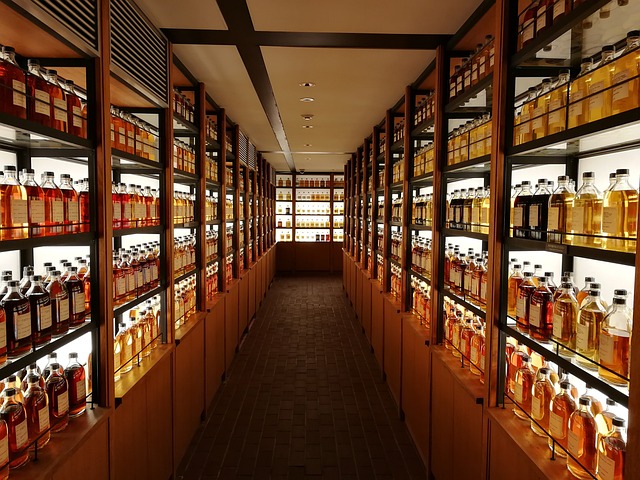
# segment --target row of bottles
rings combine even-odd
[[[234,206],[233,197],[229,196],[226,196],[225,201],[225,206],[226,210],[225,213],[226,220],[234,220]]]
[[[209,222],[217,219],[218,215],[218,199],[217,195],[205,195],[205,221]]]
[[[205,178],[209,180],[217,182],[219,181],[218,166],[217,158],[212,156],[211,152],[207,152],[205,159]]]
[[[276,199],[280,201],[290,201],[292,200],[292,196],[291,191],[287,190],[283,191],[279,190],[278,191],[276,195]]]
[[[196,237],[192,235],[188,236],[174,238],[174,249],[173,253],[174,263],[174,276],[178,277],[196,268]]]
[[[340,229],[344,228],[344,217],[340,216],[336,216],[338,217],[334,217],[333,222],[333,228],[340,228]]]
[[[508,337],[506,350],[507,380],[505,388],[517,406],[512,410],[517,417],[529,423],[532,431],[546,440],[549,447],[558,457],[566,458],[568,471],[578,479],[623,479],[626,444],[626,412],[612,400],[607,398],[605,407],[588,385],[581,396],[568,374],[559,375],[554,367],[547,363],[546,359],[524,345],[518,345],[514,339]]]
[[[433,222],[433,196],[430,192],[429,194],[418,195],[413,197],[412,214],[412,224],[419,225],[432,226]]]
[[[393,158],[392,171],[392,182],[393,184],[404,181],[404,158],[405,157],[402,156]]]
[[[487,267],[489,259],[488,252],[476,253],[470,248],[465,256],[457,245],[448,244],[444,264],[444,283],[456,294],[482,306],[486,305],[488,280]]]
[[[429,284],[416,278],[412,277],[411,281],[412,301],[412,311],[420,320],[420,324],[426,326],[426,328],[430,328],[431,316],[430,308],[431,292],[431,288]]]
[[[435,113],[435,91],[430,91],[425,97],[418,101],[416,106],[416,110],[414,116],[414,126],[417,126],[425,122],[428,122],[434,119]]]
[[[402,220],[403,199],[401,195],[392,200],[391,221],[394,222],[401,222]],[[384,212],[384,210],[379,210],[379,212]]]
[[[159,137],[157,128],[144,121],[137,117],[114,106],[110,106],[111,147],[120,151],[146,159],[154,161],[159,161]]]
[[[404,139],[405,129],[405,123],[403,119],[399,121],[394,125],[392,143],[395,143],[400,141]]]
[[[51,264],[46,264],[43,275],[35,275],[33,266],[24,266],[22,280],[13,280],[12,271],[2,271],[0,297],[0,363],[4,363],[9,358],[16,358],[67,333],[70,328],[75,328],[84,324],[86,316],[90,311],[90,296],[91,288],[89,266],[87,259],[76,257],[76,266],[65,260],[61,261],[64,274]]]
[[[466,189],[454,190],[453,194],[447,198],[446,219],[446,224],[448,228],[488,234],[489,226],[490,198],[490,191],[488,187],[479,187]]]
[[[400,262],[403,255],[402,248],[402,232],[391,232],[391,257],[394,261]]]
[[[181,141],[177,139],[174,139],[173,150],[173,168],[189,173],[196,174],[196,151],[194,146]]]
[[[433,172],[435,160],[435,150],[433,142],[419,148],[414,155],[414,159],[413,176],[418,177]]]
[[[178,89],[174,89],[173,94],[173,109],[174,113],[191,123],[195,123],[195,107],[189,98],[182,93]]]
[[[278,241],[287,242],[288,242],[292,241],[292,232],[289,230],[281,230],[278,237]]]
[[[334,230],[333,233],[333,241],[336,242],[343,242],[344,236],[343,230],[341,229],[339,230]]]
[[[206,262],[210,262],[215,259],[218,255],[218,232],[214,230],[210,230],[206,232],[205,248],[206,258]]]
[[[431,274],[431,239],[423,237],[415,236],[412,239],[412,269],[417,272],[425,276],[430,278]]]
[[[312,177],[304,176],[296,178],[296,187],[315,188],[330,188],[331,182],[329,177]],[[283,186],[279,184],[278,186]]]
[[[535,275],[533,271],[523,270],[523,264],[514,264],[508,283],[508,313],[516,319],[518,330],[543,343],[551,341],[561,345],[560,352],[562,356],[573,359],[587,370],[596,371],[601,378],[616,385],[627,386],[629,377],[630,343],[632,328],[632,309],[627,303],[628,292],[623,289],[616,289],[610,306],[600,298],[601,286],[591,277],[586,278],[584,288],[578,292],[569,273],[564,273],[559,288],[554,284],[552,272],[547,272],[543,275]],[[538,272],[542,268],[536,264]]]
[[[447,149],[447,165],[453,165],[485,156],[491,154],[492,140],[492,120],[490,114],[486,114],[467,123],[453,130],[448,136]]]
[[[278,218],[276,226],[278,228],[292,228],[291,219],[289,218],[285,218],[284,223],[282,219],[283,218]]]
[[[344,200],[344,190],[340,189],[342,190],[334,190],[333,199],[334,202],[343,202]]]
[[[298,242],[327,242],[331,241],[331,235],[328,229],[319,231],[315,230],[297,230],[295,233],[295,240]]]
[[[230,285],[233,279],[233,265],[234,257],[233,253],[231,253],[226,256],[225,271],[225,273],[226,285]]]
[[[402,276],[402,271],[400,267],[392,263],[390,268],[391,272],[391,295],[396,299],[400,299],[401,292],[402,288],[401,284]]]
[[[225,179],[227,187],[232,187],[235,185],[234,174],[233,176],[233,171],[231,168],[227,167],[225,169]]]
[[[480,383],[484,383],[485,360],[485,325],[482,319],[450,299],[445,298],[443,307],[444,323],[444,345],[456,358],[460,358],[463,366],[468,367],[471,373],[479,376]]]
[[[494,40],[492,35],[487,35],[483,44],[479,43],[470,57],[463,58],[461,64],[455,66],[454,73],[450,76],[449,91],[449,97],[451,101],[456,97],[469,90],[485,77],[493,72],[495,54]]]
[[[523,181],[514,191],[511,198],[511,222],[514,237],[587,246],[612,250],[635,252],[637,231],[638,190],[629,184],[629,170],[620,168],[610,175],[608,187],[602,193],[595,185],[595,172],[584,172],[582,176],[582,184],[576,193],[572,180],[566,176],[558,176],[558,186],[554,190],[553,183],[540,178],[533,193],[530,181]]]
[[[291,177],[280,177],[280,175],[277,179],[277,187],[290,187],[292,186],[292,182]]]
[[[133,370],[134,366],[139,365],[141,360],[148,357],[161,341],[161,334],[160,327],[161,317],[160,298],[156,296],[145,302],[144,306],[128,311],[128,321],[123,320],[117,325],[114,343],[114,382],[119,381],[123,375],[127,374]]]
[[[330,228],[330,222],[329,217],[313,217],[305,216],[303,217],[296,217],[296,228]],[[289,220],[286,221],[289,222]]]
[[[296,201],[330,201],[330,193],[327,189],[327,191],[296,191]],[[285,198],[286,201],[289,198]]]
[[[209,139],[216,141],[218,140],[218,136],[217,121],[210,117],[207,117],[205,121],[205,126],[206,138]]]
[[[86,374],[84,366],[79,363],[77,353],[73,352],[69,353],[68,365],[64,367],[58,362],[57,352],[49,354],[47,364],[43,372],[35,362],[24,370],[8,377],[1,382],[0,405],[0,478],[9,478],[9,471],[23,466],[28,462],[37,445],[38,450],[47,446],[52,438],[52,434],[57,434],[66,429],[70,418],[77,418],[86,412],[87,394],[91,392],[91,374]]]
[[[71,80],[66,80],[58,76],[56,70],[41,68],[37,60],[28,59],[28,72],[23,71],[16,61],[14,48],[9,46],[2,46],[0,57],[0,88],[2,92],[0,106],[1,112],[23,119],[27,119],[42,125],[48,127],[83,138],[87,138],[87,102],[86,93],[82,92]]]
[[[114,252],[112,261],[113,273],[113,297],[114,305],[118,306],[135,299],[159,285],[159,271],[160,267],[159,250],[159,242],[139,244],[129,250],[121,249],[118,253]]]
[[[152,226],[156,226],[160,225],[160,201],[158,189],[152,189],[148,186],[142,187],[141,185],[129,184],[128,186],[124,183],[112,183],[112,202],[113,224],[114,230]]]
[[[514,145],[521,144],[572,128],[640,107],[640,98],[637,93],[640,84],[638,58],[640,54],[640,31],[635,30],[628,33],[625,48],[616,54],[614,45],[604,46],[599,57],[583,59],[580,72],[571,82],[569,70],[561,72],[558,78],[546,79],[536,87],[529,88],[525,101],[516,114],[514,132]]]
[[[376,254],[376,278],[381,284],[384,274],[384,260],[382,255],[380,254]]]
[[[176,284],[174,298],[174,321],[176,329],[185,324],[196,311],[196,276],[194,275]]]
[[[194,221],[195,217],[195,202],[196,198],[195,194],[177,191],[174,191],[174,197],[173,201],[174,209],[174,225],[189,223]]]
[[[215,261],[214,263],[206,267],[206,293],[207,299],[211,300],[219,291],[219,286],[218,275],[219,263]]]
[[[330,215],[331,209],[330,203],[308,203],[296,204],[296,215]]]

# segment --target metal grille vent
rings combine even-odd
[[[255,146],[250,142],[248,144],[249,149],[248,156],[248,165],[252,170],[256,170],[257,168],[257,151]]]
[[[165,102],[168,102],[168,43],[165,37],[155,30],[151,25],[128,0],[111,0],[111,24],[112,62],[126,72]]]
[[[240,163],[246,166],[248,165],[248,140],[246,136],[240,131],[239,140],[239,157]]]
[[[34,0],[34,3],[71,30],[95,50],[98,50],[98,31],[97,0]]]

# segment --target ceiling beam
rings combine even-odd
[[[450,40],[451,35],[439,34],[391,34],[369,33],[345,33],[254,31],[252,35],[247,35],[234,29],[226,30],[218,30],[168,28],[161,30],[173,44],[207,45],[249,45],[287,47],[331,48],[406,50],[435,50],[437,46]]]

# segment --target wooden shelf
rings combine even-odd
[[[461,359],[455,357],[442,345],[432,346],[432,356],[446,366],[456,380],[474,400],[476,404],[484,404],[485,387],[480,381],[480,376],[472,374],[469,369],[467,363],[463,368]]]
[[[134,364],[133,369],[128,373],[121,375],[121,379],[115,384],[115,395],[116,409],[122,402],[122,401],[129,391],[135,387],[144,377],[148,373],[166,357],[174,351],[175,344],[162,344],[152,351],[151,355],[141,360],[140,365]]]

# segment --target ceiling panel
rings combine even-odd
[[[439,0],[324,0],[315,2],[295,0],[247,0],[255,30],[283,31],[378,33],[454,34],[481,2],[481,0],[456,0],[454,9],[452,3]]]
[[[294,162],[299,173],[302,170],[310,173],[315,172],[335,172],[342,173],[344,170],[344,166],[351,157],[351,155],[336,155],[324,154],[320,155],[316,154],[293,154]]]
[[[160,28],[183,28],[227,30],[226,24],[216,2],[212,0],[181,0],[177,2],[174,0],[135,0],[137,5],[141,8],[153,23]]]
[[[276,171],[281,172],[286,172],[290,171],[284,155],[275,153],[266,153],[262,155]]]
[[[225,108],[227,115],[238,124],[259,150],[279,150],[279,146],[249,77],[235,46],[212,46],[174,45],[174,52],[197,79],[204,83],[207,91],[220,107]]]
[[[264,47],[263,54],[283,121],[287,137],[292,151],[338,152],[353,152],[373,130],[373,126],[383,120],[387,108],[391,107],[403,96],[406,86],[412,83],[436,55],[433,51],[404,51]],[[299,98],[308,96],[315,98],[315,102],[303,103]],[[315,87],[300,87],[300,82],[315,82]],[[312,121],[303,121],[302,114],[314,114]],[[302,125],[313,125],[312,129],[305,129]]]

